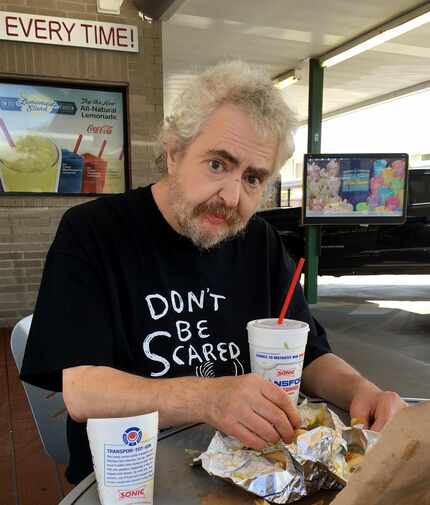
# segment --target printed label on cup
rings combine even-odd
[[[100,500],[102,505],[153,505],[155,459],[158,430],[158,411],[150,414],[125,418],[103,419],[88,419],[87,429],[97,482]]]
[[[291,355],[273,354],[268,354],[257,351],[255,358],[255,368],[254,372],[258,373],[271,382],[281,388],[293,397],[298,396],[300,388],[302,367],[303,363],[304,353],[300,353]],[[291,366],[285,366],[289,364]]]
[[[301,321],[285,320],[280,326],[275,319],[262,319],[248,322],[247,327],[250,350],[251,370],[265,378],[288,393],[294,403],[297,403],[300,388],[303,363],[309,329],[309,325]]]

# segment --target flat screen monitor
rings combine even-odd
[[[306,224],[374,224],[403,223],[406,218],[408,155],[393,153],[377,153],[375,154],[306,154],[304,158],[304,168],[302,222]]]
[[[124,192],[129,186],[126,104],[126,87],[116,87],[20,80],[0,80],[0,196],[11,194],[88,195],[112,194]]]

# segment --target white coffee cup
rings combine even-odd
[[[300,387],[304,356],[309,329],[309,325],[305,322],[289,319],[284,319],[283,324],[278,324],[278,319],[259,319],[248,322],[247,327],[250,352],[251,371],[262,376],[288,393],[293,403],[297,404]]]
[[[137,416],[120,418],[98,419],[88,419],[87,430],[97,483],[100,501],[102,505],[153,505],[155,459],[158,431],[158,411],[153,413]]]

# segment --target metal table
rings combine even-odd
[[[189,466],[193,458],[185,450],[195,450],[201,452],[206,449],[215,430],[207,425],[195,425],[180,429],[177,429],[161,435],[157,446],[154,501],[154,505],[254,505],[256,497],[232,484],[219,478],[209,476],[203,469]],[[65,497],[59,505],[100,505],[94,473],[86,478]],[[324,491],[300,501],[300,505],[309,505],[317,503],[320,505],[329,504],[335,495],[333,492]]]
[[[193,458],[185,450],[205,451],[215,430],[207,425],[193,425],[185,427],[168,429],[161,432],[158,440],[155,471],[155,482],[154,505],[255,505],[255,496],[242,490],[236,486],[219,478],[209,476],[203,469],[189,466]],[[61,501],[59,505],[100,505],[94,473],[92,473],[77,486]],[[312,496],[300,500],[297,505],[327,505],[334,499],[336,492],[322,491]],[[346,424],[349,420],[348,413],[328,403],[330,408],[338,414]],[[411,406],[423,402],[424,398],[402,398]],[[320,400],[307,399],[311,402]]]
[[[159,434],[156,459],[155,478],[154,505],[255,505],[255,496],[242,490],[236,486],[219,478],[209,476],[203,469],[189,466],[193,458],[185,451],[194,449],[200,453],[206,449],[215,429],[203,424],[164,430]],[[100,505],[94,472],[77,485],[58,505]],[[322,491],[296,502],[301,505],[327,505],[334,499],[336,492]],[[349,423],[349,414],[328,402],[329,408],[338,414],[345,423]],[[430,400],[422,398],[402,398],[411,406]],[[322,400],[308,398],[311,403]]]

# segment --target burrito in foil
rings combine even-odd
[[[302,418],[302,426],[296,432],[295,440],[289,444],[281,442],[269,446],[262,451],[253,450],[245,447],[235,438],[216,432],[206,451],[196,458],[208,473],[228,480],[248,491],[272,503],[281,504],[290,503],[312,494],[321,489],[340,490],[345,486],[351,473],[357,469],[363,456],[378,440],[380,434],[364,429],[364,424],[355,424],[351,427],[347,427],[334,412],[329,409],[325,403],[309,403],[305,401],[298,407]]]

